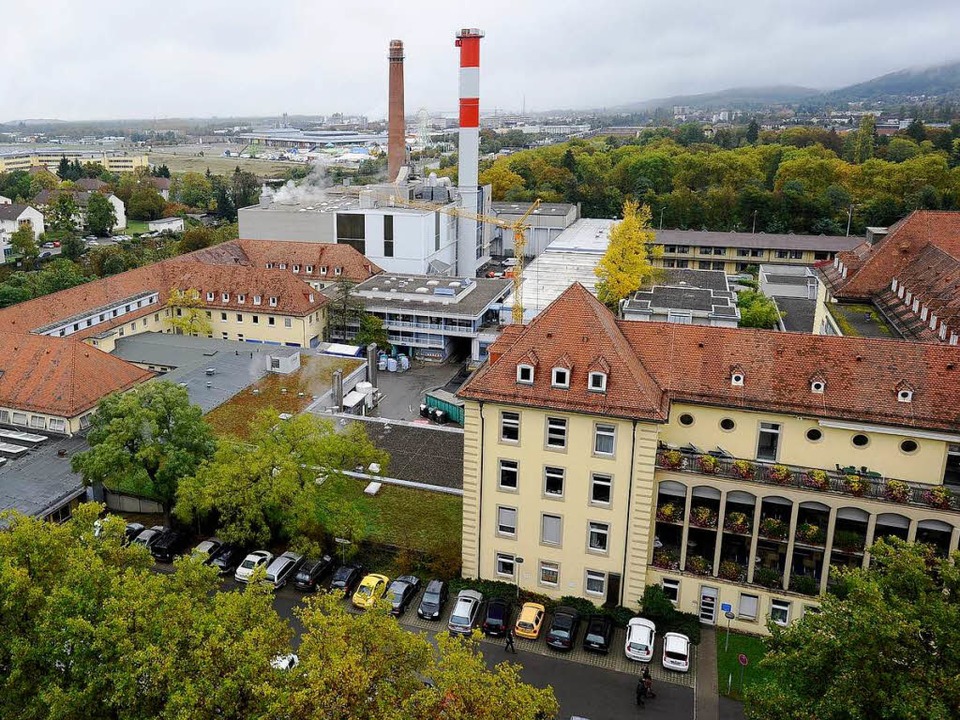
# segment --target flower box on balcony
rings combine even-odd
[[[730,532],[746,535],[750,533],[751,529],[751,519],[745,513],[739,512],[732,512],[727,514],[724,524],[724,529]]]
[[[715,474],[719,472],[720,468],[720,464],[718,459],[711,455],[701,455],[698,459],[698,464],[700,471],[706,474]]]
[[[671,551],[663,550],[654,551],[652,563],[656,568],[671,570],[679,570],[679,562],[675,553]]]
[[[949,509],[951,505],[952,492],[943,486],[935,486],[926,491],[922,494],[922,498],[925,503],[933,507],[940,509]]]
[[[697,527],[715,529],[718,521],[718,512],[707,506],[699,506],[691,508],[690,517],[690,523]]]
[[[766,473],[768,478],[778,484],[783,485],[791,484],[792,478],[792,473],[788,467],[783,465],[774,465],[767,469]]]
[[[782,582],[782,576],[780,572],[771,568],[759,567],[754,570],[753,583],[770,588],[779,587]]]
[[[685,568],[686,571],[699,575],[706,575],[711,573],[711,567],[707,560],[701,556],[697,556],[687,557]]]
[[[863,551],[865,542],[865,538],[856,532],[848,531],[838,531],[834,533],[833,544],[834,548],[846,552],[859,553]]]
[[[777,518],[769,517],[761,519],[759,530],[759,534],[764,537],[772,539],[781,540],[786,538],[788,531],[788,526],[784,521]]]
[[[683,468],[683,457],[682,453],[676,450],[668,450],[661,453],[662,463],[666,468],[675,470]]]
[[[736,460],[731,465],[731,471],[733,475],[742,479],[753,479],[755,474],[755,467],[753,463],[745,460]]]
[[[865,493],[868,487],[868,481],[859,475],[848,474],[844,476],[844,484],[847,491],[851,494],[857,497],[862,497]]]
[[[805,522],[797,526],[796,533],[796,540],[811,545],[823,545],[825,541],[825,532],[815,524]]]
[[[887,499],[899,503],[907,503],[910,497],[910,487],[904,482],[899,480],[891,479],[886,481],[883,491],[883,496]]]
[[[803,476],[802,481],[803,486],[810,489],[821,490],[827,490],[829,487],[829,477],[826,471],[815,469],[809,471]]]
[[[718,570],[718,576],[723,579],[736,582],[744,580],[745,574],[745,568],[737,562],[729,561],[722,561]]]
[[[656,517],[657,521],[672,523],[681,523],[681,512],[677,505],[670,503],[666,503],[657,508]]]

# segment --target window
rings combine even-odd
[[[790,259],[799,260],[803,258],[803,251],[799,250],[790,250]]]
[[[207,301],[210,302],[214,301],[215,297],[214,293],[212,292],[207,292],[206,297]],[[103,319],[102,315],[101,317],[101,321]]]
[[[694,424],[694,417],[689,413],[682,413],[678,418],[678,422],[682,425],[688,427]]]
[[[292,318],[288,317],[284,317],[284,327],[289,328],[293,327],[292,326]]]
[[[292,269],[293,273],[297,273],[297,275],[300,271],[300,265],[295,263],[292,267]]]
[[[560,546],[562,543],[562,517],[555,515],[543,514],[541,518],[541,543],[551,545]]]
[[[615,444],[616,428],[614,425],[602,424],[596,424],[595,430],[594,453],[604,455],[613,455],[615,450]]]
[[[280,263],[279,264],[279,269],[284,270],[286,269],[287,265],[287,264],[282,262]]]
[[[313,266],[311,265],[307,265],[306,268],[306,273],[308,274],[312,274],[313,272]]]
[[[63,433],[66,429],[66,424],[64,419],[60,419],[52,418],[49,422],[49,429],[54,432],[58,432]]]
[[[665,596],[676,606],[678,603],[679,597],[680,581],[672,578],[663,578],[662,583],[662,588]]]
[[[228,333],[226,332],[222,332],[222,338],[223,340],[227,340],[228,338]]]
[[[852,437],[852,443],[855,447],[862,448],[866,447],[869,443],[869,437],[863,434],[857,434]]]
[[[237,339],[239,342],[243,342],[244,340],[244,336],[241,332],[237,335]]]
[[[229,302],[230,297],[229,293],[222,293],[221,297],[223,302]]]
[[[505,460],[501,459],[499,462],[499,488],[507,490],[517,490],[518,486],[519,469],[517,460]]]
[[[913,440],[905,440],[900,443],[900,450],[907,454],[913,454],[920,448],[917,442]]]
[[[337,243],[350,245],[362,254],[366,254],[365,241],[365,219],[363,214],[338,214],[336,223],[337,231]]]
[[[439,251],[441,246],[441,224],[440,213],[434,213],[435,225],[434,232],[434,236],[435,240],[434,247],[435,251]]]
[[[253,300],[253,304],[256,305],[260,305],[262,301],[262,297],[259,295],[254,295]]]
[[[774,599],[771,602],[771,608],[770,617],[775,623],[782,626],[786,626],[789,622],[790,616],[791,602]]]
[[[336,276],[340,276],[342,273],[342,267],[336,267],[334,271],[334,273]]]
[[[769,423],[761,422],[760,426],[757,449],[757,460],[777,461],[780,432],[781,425],[774,423]]]
[[[29,425],[31,428],[38,429],[44,429],[46,426],[46,421],[44,417],[35,415],[31,415]]]
[[[501,441],[514,442],[519,442],[520,420],[520,414],[516,412],[511,412],[505,411],[501,413],[501,431],[500,435]]]
[[[813,442],[818,442],[822,439],[823,435],[822,431],[818,428],[811,428],[807,430],[805,435],[808,441]]]
[[[898,401],[901,402],[908,403],[912,401],[913,392],[909,390],[900,390],[898,393]]]
[[[947,485],[955,486],[960,485],[960,444],[951,444],[947,446],[947,455],[943,481]]]
[[[496,573],[500,576],[513,578],[515,570],[515,559],[514,555],[505,553],[496,553]]]
[[[545,478],[544,489],[544,494],[548,496],[562,497],[564,492],[564,486],[565,472],[563,468],[547,466],[544,473]]]
[[[8,410],[0,410],[0,423],[8,424],[10,421],[10,414]]]
[[[385,215],[383,220],[384,252],[384,256],[389,257],[394,257],[394,219],[392,215]]]
[[[602,596],[605,594],[606,574],[601,572],[590,570],[586,570],[585,592],[588,594]]]
[[[498,513],[497,533],[501,535],[515,536],[517,527],[517,510],[514,508],[498,506]]]
[[[609,531],[609,525],[605,523],[594,522],[590,522],[588,534],[588,548],[592,551],[604,553],[608,551]]]
[[[275,324],[275,317],[271,316],[268,316],[268,325],[270,326],[274,326]]]
[[[560,388],[569,388],[569,370],[564,368],[554,368],[552,372],[552,386]]]
[[[269,304],[272,308],[277,306],[277,298],[275,297],[270,297],[269,300]]]
[[[27,414],[18,412],[13,412],[12,419],[13,417],[13,424],[26,426],[28,422]]]
[[[604,372],[601,372],[596,371],[589,374],[589,378],[588,389],[593,392],[606,392],[607,376]]]
[[[257,315],[252,315],[252,323],[255,324],[259,324],[259,316]]]
[[[756,621],[758,614],[759,596],[741,593],[739,599],[738,614],[738,619],[743,620]]]
[[[223,312],[221,312],[221,321],[227,321],[227,313]]]
[[[721,429],[728,432],[734,430],[736,426],[736,424],[734,420],[730,418],[723,418],[719,423]]]
[[[692,324],[692,312],[680,312],[670,310],[668,314],[667,322],[678,324]]]
[[[236,316],[236,322],[238,323],[242,323],[243,321],[243,316],[241,313],[237,313]]]
[[[739,372],[734,372],[731,376],[731,386],[743,386],[745,379],[743,373]]]
[[[811,392],[818,394],[824,393],[825,389],[825,382],[821,380],[814,380],[811,384]]]
[[[554,562],[541,561],[539,567],[539,581],[541,585],[555,587],[559,585],[559,564]]]
[[[609,505],[611,501],[612,489],[612,476],[595,473],[591,475],[590,498],[590,502],[594,504]]]
[[[245,303],[245,295],[240,293],[237,297],[237,301],[240,305]]]
[[[534,369],[531,365],[521,364],[517,366],[517,382],[525,384],[533,384],[534,378]]]
[[[320,274],[322,275],[326,275],[327,273],[327,266],[321,266],[320,270]]]
[[[547,441],[546,443],[549,448],[556,448],[561,449],[566,447],[567,423],[566,419],[560,418],[547,418]]]

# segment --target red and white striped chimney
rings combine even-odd
[[[475,213],[481,213],[481,195],[478,182],[479,142],[479,91],[480,41],[484,36],[483,31],[475,28],[466,28],[457,33],[456,46],[460,48],[459,93],[459,145],[458,184],[462,208]],[[473,277],[479,264],[478,259],[485,254],[482,236],[483,228],[476,220],[460,217],[459,222],[459,231],[457,247],[457,275]]]

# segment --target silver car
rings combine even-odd
[[[476,625],[483,598],[482,594],[473,590],[466,589],[460,591],[448,622],[448,629],[451,634],[469,635]]]
[[[264,582],[273,585],[274,589],[280,589],[293,577],[303,561],[303,556],[289,551],[283,553],[272,561],[267,568]]]

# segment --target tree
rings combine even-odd
[[[331,335],[347,341],[350,329],[359,325],[361,319],[365,313],[365,304],[352,293],[355,283],[342,278],[336,285],[336,292],[328,308],[328,331],[332,330]]]
[[[237,215],[236,207],[232,198],[231,193],[224,179],[220,176],[213,176],[211,179],[213,190],[213,200],[215,207],[214,211],[217,217],[223,220],[232,221],[236,219]]]
[[[30,260],[36,258],[39,254],[39,249],[36,242],[36,237],[33,228],[27,224],[23,224],[10,236],[10,245],[13,252],[18,254],[25,260]]]
[[[349,484],[357,482],[341,472],[378,462],[384,469],[389,457],[371,443],[362,426],[355,424],[338,433],[331,422],[310,414],[302,414],[278,423],[276,411],[268,410],[259,414],[252,424],[249,442],[222,440],[215,455],[179,484],[175,514],[185,523],[215,513],[219,521],[219,536],[228,542],[265,544],[275,537],[300,538],[317,541],[334,534],[360,541],[367,531],[354,509],[367,499],[350,500]]]
[[[55,197],[49,209],[48,215],[50,219],[50,229],[56,232],[65,234],[77,232],[77,219],[79,214],[79,210],[76,202],[72,194],[68,192],[59,192]]]
[[[743,290],[738,295],[737,303],[741,313],[740,327],[768,329],[776,328],[780,315],[774,301],[766,296],[754,290]]]
[[[905,132],[907,136],[911,138],[918,144],[927,139],[927,132],[924,123],[919,119],[914,119],[907,128]]]
[[[756,144],[759,137],[760,128],[755,118],[752,118],[747,127],[745,138],[748,143],[752,145]]]
[[[75,234],[70,234],[63,238],[61,245],[61,254],[64,258],[75,261],[83,254],[86,249],[85,244],[81,238]]]
[[[175,181],[170,196],[192,208],[207,209],[212,199],[212,185],[210,180],[202,174],[196,173],[186,173]]]
[[[506,162],[498,161],[482,172],[480,176],[481,185],[491,184],[493,188],[493,200],[505,200],[509,194],[524,189],[524,178],[511,170]]]
[[[155,220],[161,217],[165,202],[162,196],[153,188],[140,186],[133,190],[127,204],[127,213],[130,218],[136,220]]]
[[[240,208],[249,206],[257,203],[259,199],[260,184],[257,176],[250,172],[242,171],[238,165],[231,177],[230,188],[230,192],[232,201],[235,208]]]
[[[856,140],[853,161],[856,164],[861,164],[873,157],[875,145],[875,130],[876,122],[875,118],[871,113],[862,117],[860,125],[856,135]]]
[[[214,454],[215,442],[211,429],[203,419],[201,408],[191,404],[186,390],[169,382],[156,381],[145,384],[125,393],[115,393],[101,400],[94,415],[88,438],[91,449],[73,456],[71,463],[74,472],[80,473],[87,484],[100,483],[113,490],[151,497],[162,503],[165,513],[169,514],[180,480],[195,473],[200,464]]]
[[[898,163],[903,162],[920,154],[920,148],[914,141],[904,138],[892,138],[887,146],[886,157],[889,161]]]
[[[151,171],[151,175],[155,177],[169,179],[171,175],[170,174],[170,170],[166,164],[162,164],[154,167]]]
[[[653,270],[648,258],[647,245],[655,242],[655,234],[650,227],[651,215],[649,208],[627,199],[623,205],[623,219],[611,227],[609,244],[595,271],[597,278],[597,297],[611,309],[617,309],[620,301],[641,287],[644,281],[652,277]]]
[[[180,248],[182,252],[187,253],[202,249],[214,244],[215,240],[214,233],[209,229],[205,227],[196,227],[188,229],[184,232],[180,241]]]
[[[117,219],[115,209],[108,199],[97,191],[90,194],[87,206],[87,225],[90,232],[99,236],[105,236],[109,234],[117,223]]]
[[[838,593],[825,596],[819,613],[808,613],[784,629],[772,623],[767,656],[761,661],[770,679],[747,689],[746,714],[750,719],[787,720],[814,718],[821,720],[891,720],[903,718],[956,718],[960,712],[960,571],[955,563],[960,554],[954,553],[953,560],[936,556],[931,545],[909,544],[895,538],[878,542],[871,550],[871,568],[844,571]]]
[[[364,347],[374,342],[379,348],[387,349],[392,346],[382,320],[374,315],[364,312],[360,318],[360,326],[359,331],[353,341],[355,345]]]
[[[206,304],[202,299],[199,290],[193,289],[181,290],[177,288],[172,288],[169,293],[168,300],[166,306],[170,311],[170,317],[165,320],[165,324],[172,328],[176,334],[204,336],[211,332],[212,326],[205,310]]]

